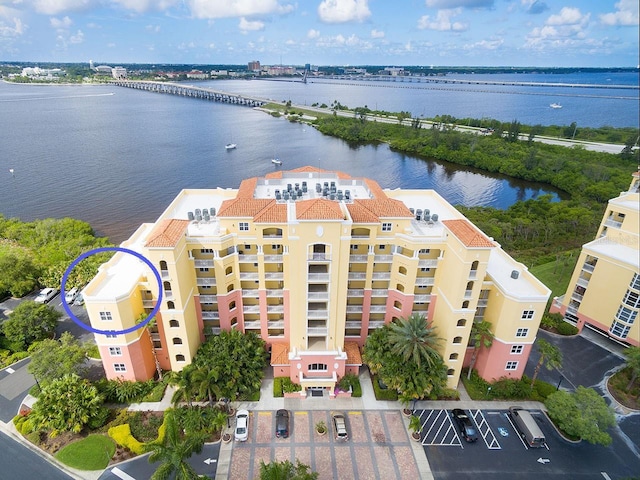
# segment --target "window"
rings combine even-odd
[[[115,372],[126,372],[126,368],[125,364],[121,363],[114,363],[113,366]]]
[[[509,361],[506,363],[505,370],[516,370],[518,367],[519,362],[517,361]]]
[[[162,349],[162,345],[160,340],[153,340],[153,348],[156,349]]]
[[[213,253],[213,249],[206,248],[202,248],[201,250],[200,248],[200,252],[204,254],[210,253],[209,254]]]
[[[105,337],[108,338],[117,338],[117,335],[114,333],[108,333],[110,334],[105,334]]]
[[[230,266],[228,266],[225,270],[225,275],[229,275],[233,273],[233,268]]]
[[[430,272],[431,270],[431,268],[427,267],[421,267],[420,270],[422,272]]]
[[[236,308],[236,303],[235,301],[231,301],[229,304],[229,310],[232,310]]]
[[[182,339],[178,337],[174,337],[172,340],[173,345],[182,345]]]
[[[640,290],[640,274],[638,274],[636,273],[632,279],[631,284],[630,282],[630,287],[636,290]]]
[[[390,232],[392,229],[392,224],[390,223],[385,222],[383,223],[382,224],[382,231],[385,232]]]
[[[455,374],[455,370],[451,368],[447,370],[447,375],[449,376],[453,376]]]
[[[623,300],[623,303],[628,306],[634,308],[638,308],[640,305],[640,294],[636,293],[628,289]]]
[[[430,253],[430,249],[420,249],[419,252],[421,254],[428,254]]]
[[[311,363],[313,364],[309,364],[308,369],[310,371],[327,371],[327,364],[317,363]]]
[[[610,333],[615,336],[623,339],[627,337],[631,327],[628,325],[626,325],[615,320],[610,329]]]
[[[528,328],[518,328],[516,332],[516,337],[526,337],[528,334]]]
[[[179,327],[179,322],[177,320],[173,319],[172,318],[169,322],[169,326],[172,328],[176,328]]]
[[[449,359],[450,361],[454,361],[458,359],[459,355],[458,353],[452,353],[451,355],[450,353]]]
[[[457,322],[457,327],[464,327],[466,324],[466,319],[459,319]]]
[[[386,250],[387,246],[388,245],[379,245],[379,250],[384,251],[382,250]]]
[[[200,267],[199,270],[201,272],[208,272],[209,270],[209,268],[205,267]]]
[[[173,301],[168,301],[167,304],[167,309],[175,309],[175,305]]]
[[[110,356],[120,356],[122,355],[121,348],[119,347],[109,347],[109,352]]]
[[[458,336],[453,339],[453,344],[461,344],[462,342],[462,337],[460,336]]]
[[[99,312],[100,320],[105,321],[112,321],[112,317],[111,312],[106,312]]]
[[[244,246],[245,250],[251,250],[251,245],[245,244]]]
[[[512,345],[510,353],[513,354],[521,354],[523,351],[523,345]]]
[[[249,231],[249,223],[247,222],[239,222],[239,230],[242,231]]]
[[[616,319],[628,324],[632,324],[637,316],[638,312],[623,306],[620,306],[616,315]]]
[[[179,362],[184,362],[185,360],[185,356],[182,354],[177,354],[176,357],[176,361]]]
[[[359,247],[358,245],[352,244],[351,246],[350,244],[350,249],[353,251],[357,251]]]
[[[524,320],[531,320],[533,317],[535,312],[532,310],[524,310],[521,318]]]

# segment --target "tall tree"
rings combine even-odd
[[[64,332],[58,340],[50,339],[43,340],[32,345],[29,350],[32,351],[31,357],[31,361],[28,366],[28,370],[40,383],[44,384],[68,374],[75,374],[81,376],[87,369],[85,363],[86,357],[85,350],[76,338],[69,332]]]
[[[391,323],[388,338],[393,353],[398,355],[405,361],[414,363],[417,367],[421,367],[424,361],[426,367],[433,367],[440,354],[437,350],[437,346],[441,343],[442,339],[436,336],[435,327],[431,326],[423,315],[413,313],[406,319],[402,318],[395,322]]]
[[[8,340],[18,347],[24,350],[34,342],[48,338],[53,335],[58,319],[63,315],[50,306],[30,301],[26,301],[19,304],[9,316],[8,320],[2,324],[2,330]]]
[[[165,436],[162,443],[157,443],[151,442],[147,448],[151,453],[149,457],[149,463],[160,462],[160,464],[151,477],[151,480],[165,480],[171,478],[178,480],[195,480],[200,478],[193,468],[186,460],[193,454],[201,452],[204,444],[205,438],[203,434],[199,432],[194,432],[188,435],[182,435],[176,418],[172,410],[165,411]]]
[[[0,255],[0,293],[9,292],[15,297],[22,297],[35,289],[37,285],[37,280],[40,273],[38,268],[34,263],[26,250],[22,251],[17,247],[8,252]]]
[[[303,464],[297,459],[295,465],[288,460],[280,461],[274,461],[266,464],[261,459],[260,464],[260,475],[259,480],[316,480],[319,475],[317,472],[309,472],[310,466]]]
[[[192,377],[196,367],[192,364],[187,366],[179,372],[173,372],[170,382],[173,385],[177,386],[179,388],[173,393],[172,402],[175,406],[182,402],[187,402],[188,406],[192,406],[193,399],[195,395],[195,386]]]
[[[473,322],[470,334],[470,344],[472,345],[473,349],[472,355],[468,369],[467,379],[470,379],[472,371],[475,366],[479,352],[483,348],[490,348],[493,343],[494,335],[491,330],[492,324],[487,321],[483,320],[479,322]]]
[[[540,357],[534,371],[531,382],[531,388],[533,386],[542,366],[544,366],[549,370],[560,368],[562,363],[562,352],[555,346],[543,339],[538,339],[537,344]]]
[[[214,405],[214,399],[220,399],[222,395],[222,391],[218,383],[220,380],[220,375],[218,370],[209,366],[205,366],[197,369],[193,372],[192,379],[194,390],[198,392],[199,398],[206,397],[211,407]]]
[[[627,390],[630,390],[640,375],[640,347],[630,347],[624,352],[626,359],[626,367],[631,370],[631,377],[628,385],[627,386]]]

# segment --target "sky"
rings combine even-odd
[[[115,64],[139,63],[208,64],[243,64],[256,59],[264,65],[376,65],[592,67],[636,67],[639,63],[639,0],[243,0],[0,0],[0,61],[61,62],[89,62]]]

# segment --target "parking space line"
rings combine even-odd
[[[516,436],[519,438],[525,449],[529,449],[528,445],[527,445],[519,431],[515,426],[512,420],[511,419],[509,414],[505,413],[505,415],[507,419],[516,433]]]
[[[459,446],[464,449],[462,442],[458,435],[450,417],[449,416],[447,410],[436,410],[422,411],[420,415],[422,419],[422,412],[428,412],[423,423],[423,428],[432,419],[432,424],[426,432],[421,445],[436,446]]]
[[[481,410],[470,410],[471,415],[473,419],[477,426],[478,430],[482,437],[488,449],[501,449],[501,447],[489,425],[484,416]]]

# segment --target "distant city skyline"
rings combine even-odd
[[[407,0],[400,2],[377,0],[307,0],[300,2],[281,0],[12,0],[0,6],[0,61],[64,62],[141,63],[243,64],[256,59],[263,64],[366,65],[597,67],[636,67],[639,63],[639,9],[637,0],[576,0],[572,3],[537,0]]]

